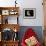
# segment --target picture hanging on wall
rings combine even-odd
[[[23,10],[24,18],[26,18],[26,19],[28,18],[31,19],[29,18],[34,19],[36,18],[36,8],[24,8]]]

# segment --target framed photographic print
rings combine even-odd
[[[24,18],[28,18],[35,19],[36,17],[36,8],[24,8],[23,10]]]
[[[9,10],[2,10],[2,15],[9,15]]]

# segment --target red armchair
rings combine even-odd
[[[28,29],[27,30],[25,33],[24,37],[22,39],[21,45],[24,46],[37,46],[41,46],[40,42],[38,41],[36,37],[37,37],[36,33],[30,28]],[[32,41],[32,44],[32,45],[31,44],[31,42],[28,41]],[[26,45],[29,43],[30,45]],[[36,44],[33,45],[34,42]],[[34,41],[31,40],[35,39],[34,40]]]

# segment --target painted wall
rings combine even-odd
[[[18,0],[17,1],[18,4],[16,5],[20,7],[19,12],[19,16],[20,14],[19,19],[19,24],[22,26],[43,26],[43,9],[42,2],[44,1],[40,0],[20,0],[22,1]],[[24,19],[23,14],[23,9],[25,8],[36,8],[36,19]],[[0,6],[2,7],[6,6],[4,7],[15,6],[15,5],[14,1],[16,0],[8,0],[10,1],[6,0],[0,0]],[[11,16],[11,18],[12,18],[12,17]]]

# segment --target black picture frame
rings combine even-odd
[[[23,10],[24,18],[25,18],[28,19],[26,18],[31,19],[35,19],[36,17],[36,8],[24,8]]]

